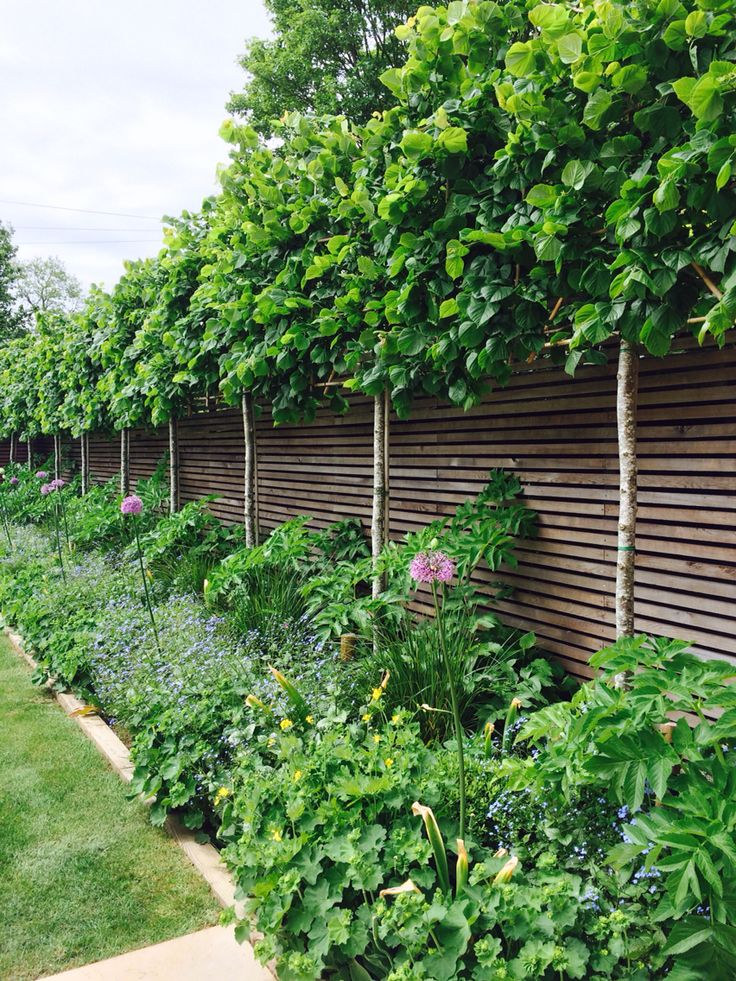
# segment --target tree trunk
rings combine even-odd
[[[33,465],[33,454],[32,439],[29,437],[27,440],[27,465],[29,470],[31,470]]]
[[[636,450],[639,359],[636,350],[622,339],[620,344],[617,380],[617,414],[620,480],[615,615],[617,638],[633,635],[635,622],[634,582],[636,561],[635,556],[637,510],[637,461]]]
[[[129,430],[123,427],[120,434],[120,481],[121,495],[124,497],[128,495],[130,490],[130,451]]]
[[[81,489],[83,496],[89,492],[89,476],[90,472],[89,463],[89,449],[88,434],[83,431],[80,436],[81,481]]]
[[[9,454],[9,462],[14,464],[15,460],[15,433],[10,433]]]
[[[61,469],[62,465],[61,456],[61,436],[57,434],[53,436],[54,446],[54,473],[57,480],[61,478]]]
[[[177,420],[173,418],[169,420],[169,464],[170,490],[169,509],[171,515],[178,511],[180,506],[179,483],[179,461],[178,428]]]
[[[244,393],[242,400],[242,409],[244,433],[245,456],[244,477],[244,523],[246,547],[254,547],[259,542],[258,512],[257,465],[254,410],[252,397],[251,393]]]
[[[371,531],[372,535],[372,554],[374,567],[381,552],[388,539],[389,481],[389,401],[388,390],[374,397],[373,466],[373,503]],[[372,595],[375,599],[386,587],[385,575],[375,572],[372,582]]]

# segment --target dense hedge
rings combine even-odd
[[[382,77],[397,102],[361,128],[337,118],[284,117],[274,146],[251,130],[228,121],[222,131],[232,148],[220,195],[170,223],[159,257],[130,264],[110,294],[94,289],[82,313],[65,320],[48,318],[35,334],[10,342],[0,353],[0,431],[24,436],[168,420],[196,397],[219,390],[232,403],[246,391],[272,404],[277,422],[310,416],[321,401],[345,407],[334,380],[373,396],[388,387],[397,410],[406,413],[415,392],[434,393],[466,407],[476,402],[490,382],[504,382],[512,364],[550,353],[573,369],[582,360],[604,358],[600,348],[614,334],[664,356],[674,334],[687,330],[722,341],[736,314],[735,220],[736,88],[734,13],[732,3],[656,0],[624,5],[602,0],[583,5],[455,0],[446,7],[422,7],[397,33],[409,43],[409,60]]]

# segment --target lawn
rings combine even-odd
[[[11,649],[4,637],[0,637],[0,769],[3,775],[0,796],[0,977],[8,981],[33,979],[187,933],[214,923],[219,910],[207,887],[165,833],[150,826],[144,806],[126,800],[126,788],[48,693],[31,687],[30,672]]]

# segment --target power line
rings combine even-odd
[[[128,240],[96,239],[94,240],[49,241],[29,242],[18,242],[17,245],[22,246],[42,246],[51,245],[55,246],[62,245],[89,245],[112,244],[163,244],[160,239]]]
[[[33,231],[81,231],[104,232],[151,232],[150,228],[103,227],[87,226],[24,226],[14,225],[14,231],[24,231],[28,230]]]
[[[152,216],[133,214],[91,210],[26,202],[0,199],[0,204],[28,207],[67,211],[79,213],[131,218],[160,222],[162,219]]]

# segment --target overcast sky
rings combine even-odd
[[[260,0],[126,0],[120,4],[99,0],[0,0],[0,220],[13,225],[21,259],[56,254],[86,287],[94,281],[110,287],[121,275],[123,259],[156,254],[161,241],[160,221],[22,206],[9,201],[153,218],[197,208],[204,197],[216,189],[216,164],[227,159],[227,147],[217,136],[230,90],[241,88],[245,76],[236,61],[248,36],[268,36],[269,20]]]

